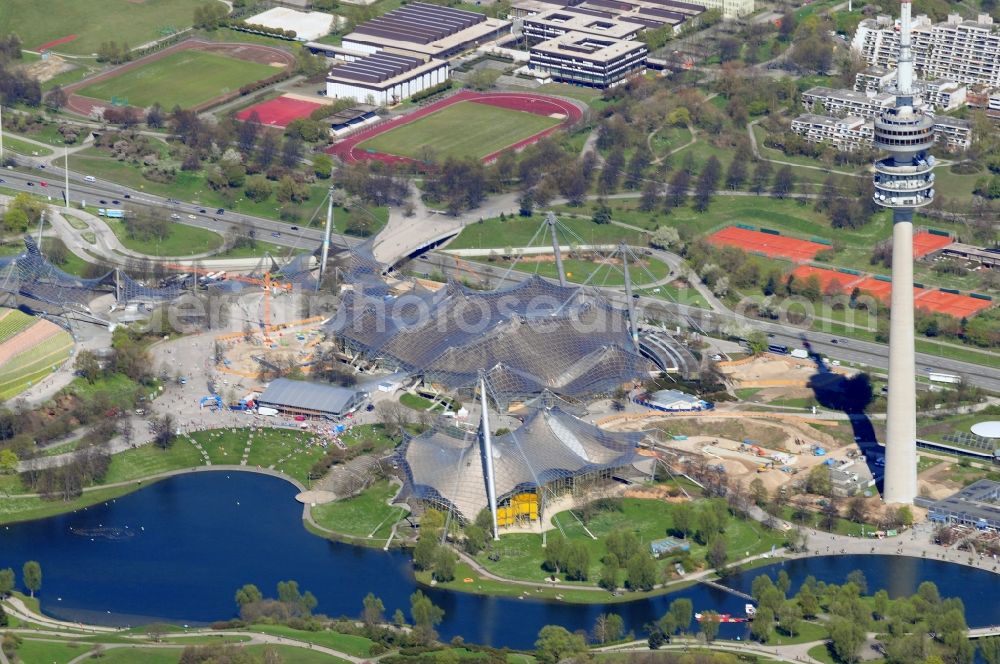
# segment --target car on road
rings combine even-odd
[[[103,199],[102,199],[98,201],[102,205],[106,205],[107,203],[107,201]]]
[[[124,193],[123,196],[126,199],[130,199],[131,197],[131,195],[127,193]]]
[[[44,164],[40,164],[36,167],[44,170],[46,167],[46,165]]]
[[[93,176],[89,175],[84,177],[84,180],[88,182],[95,182],[96,180],[97,179]]]
[[[297,226],[292,226],[291,225],[290,230],[294,231],[298,231],[299,229],[299,227]]]
[[[47,187],[48,185],[46,181],[40,181],[39,184],[43,187]]]
[[[375,405],[370,403],[366,406],[365,410],[368,412],[375,410]]]
[[[196,215],[190,214],[188,216],[189,219],[194,220],[198,217],[194,216]]]
[[[282,233],[278,232],[272,232],[271,235],[273,237],[280,237]]]
[[[199,211],[199,213],[204,214],[206,213],[206,209],[202,208],[200,208]]]
[[[30,181],[26,182],[27,186],[34,186],[34,183]]]
[[[216,213],[221,215],[225,213],[225,209],[223,208],[219,208]]]
[[[175,213],[173,214],[171,214],[170,218],[174,220],[176,220],[180,219],[180,215]]]
[[[832,344],[838,344],[838,339],[834,338],[832,338],[831,341]]]
[[[0,179],[0,183],[4,183],[7,181],[1,178]]]
[[[118,205],[120,204],[120,201],[116,199],[113,199],[111,204]]]

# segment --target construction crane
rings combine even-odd
[[[292,284],[273,281],[272,273],[265,271],[262,278],[240,275],[227,275],[225,279],[263,287],[264,293],[264,309],[260,327],[263,333],[265,342],[270,342],[271,322],[271,295],[274,289],[279,289],[289,293],[292,289]],[[217,274],[216,270],[169,263],[163,266],[168,269],[182,271],[203,276],[210,274]]]

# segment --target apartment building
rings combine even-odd
[[[856,116],[840,117],[815,114],[802,114],[792,121],[791,130],[808,141],[817,143],[824,142],[842,151],[853,151],[863,147],[871,147],[873,140],[873,119]],[[968,121],[944,116],[934,118],[933,130],[936,140],[951,151],[967,149],[971,143],[971,125]]]
[[[877,65],[873,65],[857,73],[855,78],[854,91],[871,95],[879,93],[895,84],[896,76],[896,69]]]
[[[918,76],[929,80],[944,79],[964,84],[982,84],[995,87],[1000,86],[1000,33],[989,14],[980,14],[976,20],[963,20],[959,14],[951,14],[946,21],[934,24],[926,15],[918,15],[913,22],[912,38],[915,69]],[[888,16],[879,16],[874,19],[865,19],[859,24],[851,45],[871,66],[890,67],[895,65],[898,49],[898,23]]]
[[[965,105],[967,98],[967,86],[945,79],[932,80],[923,84],[923,101],[937,112],[953,110]]]
[[[894,106],[895,100],[894,95],[887,93],[868,94],[851,90],[841,90],[817,86],[802,93],[802,104],[817,113],[821,108],[826,115],[837,116],[854,116],[873,119],[881,115],[885,110]]]

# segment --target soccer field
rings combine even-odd
[[[467,101],[463,101],[374,137],[360,144],[358,148],[421,160],[432,154],[435,158],[458,157],[481,158],[560,123],[561,119]]]
[[[55,52],[79,55],[96,53],[101,43],[111,41],[126,42],[133,47],[163,37],[165,31],[171,28],[178,30],[191,26],[195,9],[211,0],[72,0],[1,0],[0,5],[0,33],[15,32],[21,37],[24,49],[35,50],[48,42],[76,35],[74,39],[53,47]]]
[[[127,99],[129,106],[146,107],[158,101],[167,110],[177,105],[183,108],[190,108],[237,89],[246,84],[271,76],[281,70],[269,65],[246,61],[197,50],[184,50],[153,61],[114,77],[99,81],[76,91],[81,96],[110,101],[114,97]]]

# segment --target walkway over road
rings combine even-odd
[[[707,578],[702,578],[697,581],[702,584],[721,591],[729,593],[746,600],[753,601],[754,598],[748,594],[723,585]]]

